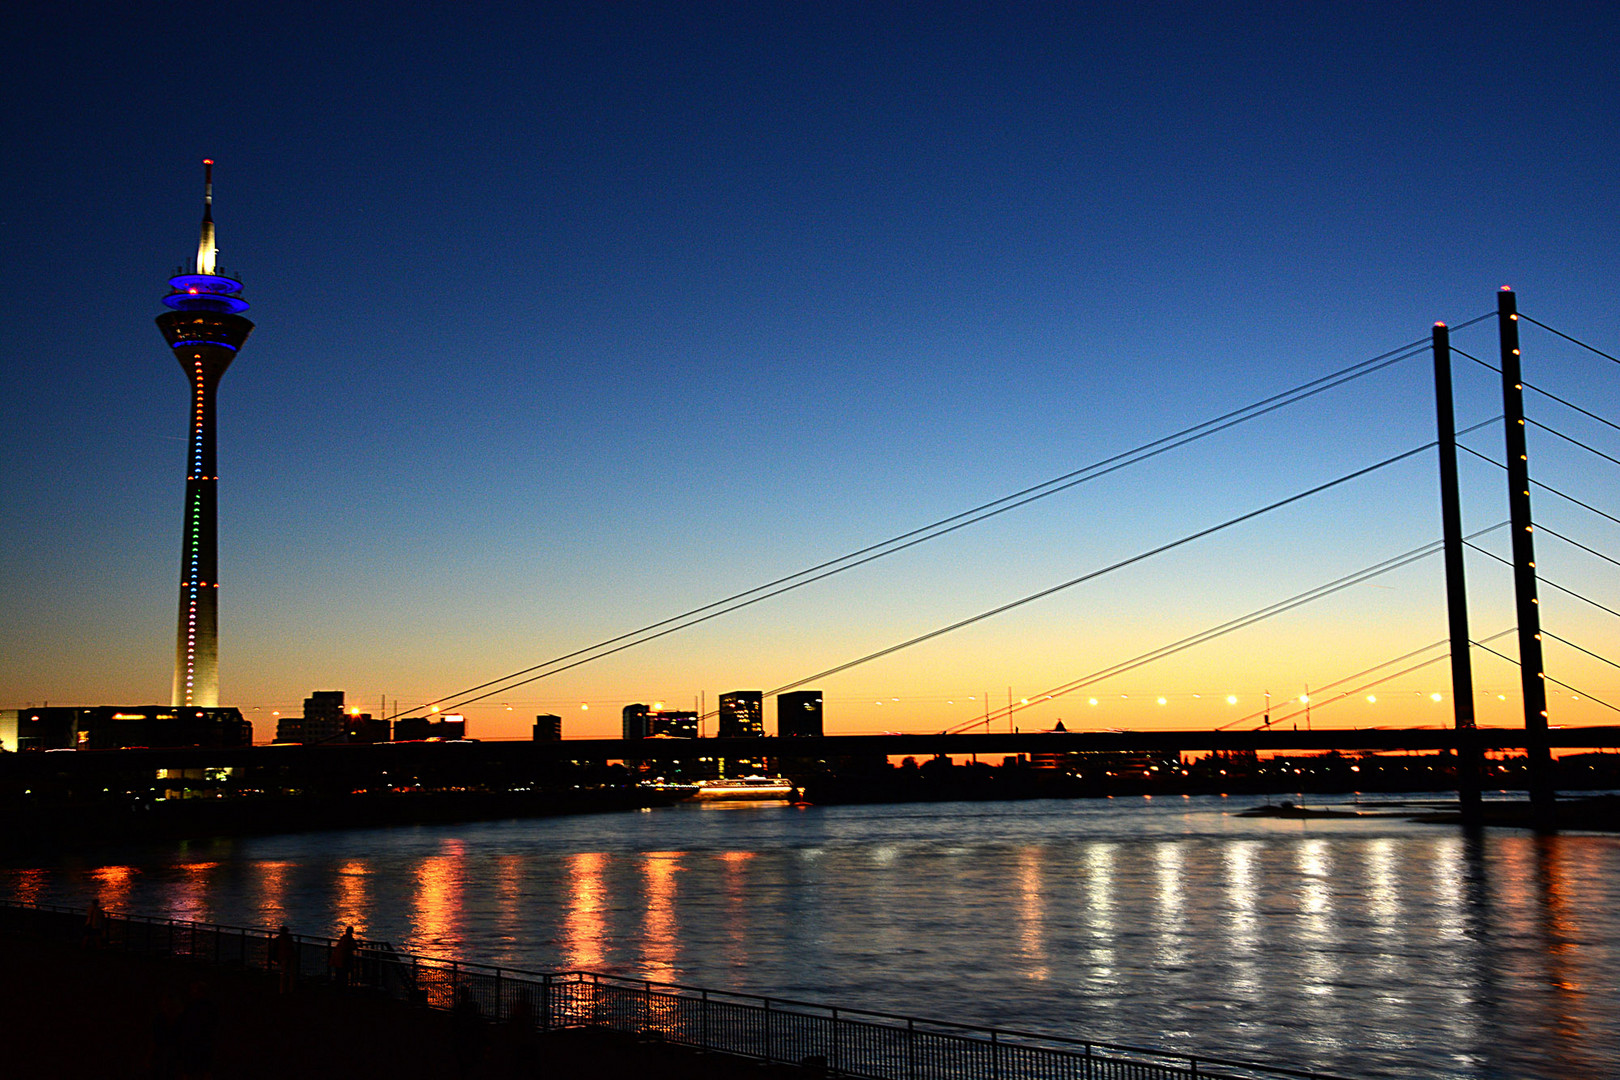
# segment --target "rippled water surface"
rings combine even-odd
[[[322,934],[346,924],[405,949],[538,970],[585,968],[881,1010],[1263,1060],[1355,1076],[1620,1077],[1620,838],[1463,832],[1391,819],[1290,821],[1234,817],[1248,801],[1175,799],[811,808],[692,805],[645,813],[423,828],[325,833],[166,847],[0,869],[0,886],[16,898],[81,904],[94,894],[113,910]]]

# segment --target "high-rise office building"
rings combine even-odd
[[[819,737],[823,735],[823,711],[822,692],[813,690],[806,690],[778,694],[778,737]]]
[[[696,738],[698,734],[698,713],[691,711],[654,710],[641,703],[624,706],[622,713],[622,737],[628,740],[650,738]]]
[[[562,741],[562,717],[554,714],[540,714],[536,716],[533,728],[533,741]]]
[[[346,734],[345,692],[341,690],[328,691],[315,691],[304,701],[302,714],[297,716],[283,716],[279,719],[275,739],[279,743],[301,743],[313,745],[341,742]]]
[[[764,736],[763,713],[763,693],[756,690],[726,692],[720,696],[718,708],[718,738],[752,737]]]
[[[219,698],[217,628],[217,469],[215,455],[215,395],[219,381],[254,327],[242,314],[250,305],[239,296],[243,283],[216,273],[217,249],[212,211],[211,159],[205,166],[204,208],[194,273],[181,272],[169,280],[171,291],[162,301],[170,309],[155,320],[191,384],[186,489],[183,517],[181,574],[177,635],[171,705],[216,708]]]

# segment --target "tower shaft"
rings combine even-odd
[[[191,417],[183,514],[181,565],[176,644],[171,703],[176,706],[219,707],[217,623],[218,587],[217,562],[217,480],[215,444],[215,396],[219,380],[235,354],[228,346],[217,344],[181,344],[173,349],[191,383]]]

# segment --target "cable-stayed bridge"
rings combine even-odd
[[[1494,310],[1451,326],[1437,322],[1431,334],[1120,453],[799,571],[396,713],[387,719],[428,711],[453,711],[684,631],[1014,511],[1355,383],[1376,372],[1429,358],[1434,367],[1435,438],[1062,581],[774,687],[766,697],[808,686],[1169,553],[1358,481],[1378,482],[1393,465],[1427,456],[1437,462],[1443,534],[1432,541],[1160,646],[1112,662],[995,709],[924,740],[943,748],[945,737],[1006,729],[1006,738],[1021,746],[1030,737],[1013,731],[1019,712],[1091,687],[1436,555],[1445,562],[1450,636],[1413,648],[1411,642],[1384,661],[1322,685],[1291,712],[1276,715],[1270,707],[1222,726],[1255,729],[1247,745],[1305,745],[1278,730],[1308,711],[1359,695],[1418,669],[1448,662],[1452,672],[1452,727],[1450,733],[1311,733],[1310,746],[1343,748],[1452,747],[1475,760],[1485,750],[1523,746],[1539,775],[1552,745],[1593,745],[1549,734],[1547,684],[1615,712],[1615,705],[1545,669],[1543,642],[1554,642],[1566,652],[1617,667],[1602,642],[1541,626],[1539,591],[1548,590],[1615,618],[1620,612],[1569,583],[1547,579],[1534,565],[1537,533],[1600,564],[1620,565],[1597,537],[1541,525],[1531,511],[1532,497],[1556,499],[1598,522],[1620,523],[1601,493],[1536,479],[1526,442],[1530,429],[1578,453],[1596,470],[1620,466],[1620,455],[1605,452],[1558,420],[1572,416],[1612,432],[1620,429],[1586,387],[1543,386],[1526,378],[1520,336],[1524,327],[1577,349],[1600,365],[1620,361],[1568,332],[1518,312],[1516,295],[1504,287]],[[1479,732],[1475,723],[1472,659],[1478,653],[1519,668],[1524,721],[1521,733]],[[1516,624],[1477,636],[1469,632],[1464,551],[1505,564],[1512,572]],[[1508,518],[1465,535],[1461,530],[1457,472],[1458,451],[1501,469],[1507,481]],[[1457,358],[1494,372],[1501,384],[1501,413],[1457,429],[1450,381]],[[1452,344],[1452,334],[1492,320],[1497,349],[1466,351]],[[1174,738],[1186,749],[1214,748],[1224,740],[1181,731]],[[1486,537],[1506,531],[1510,554],[1503,556],[1482,545]],[[1544,804],[1552,795],[1535,784],[1534,800]],[[1499,450],[1490,448],[1493,429],[1503,432]],[[1464,800],[1477,798],[1464,781]]]

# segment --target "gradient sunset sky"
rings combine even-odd
[[[33,7],[4,13],[0,385],[6,537],[0,575],[0,705],[165,702],[171,677],[187,386],[153,324],[170,273],[195,250],[203,157],[214,157],[221,268],[244,281],[256,331],[220,388],[221,688],[265,737],[311,690],[343,688],[361,707],[427,701],[752,587],[1118,453],[1493,310],[1498,286],[1513,285],[1523,312],[1620,356],[1619,14],[1611,4],[534,4],[182,4]],[[559,712],[569,735],[616,735],[624,702],[706,703],[732,688],[775,688],[1069,579],[1432,440],[1430,365],[1423,357],[935,542],[469,707],[470,735],[525,735],[536,712]],[[1432,452],[1200,542],[820,682],[830,731],[937,730],[1072,680],[1439,538]],[[1282,703],[1445,637],[1441,567],[1434,558],[1019,715],[1020,727],[1205,727]],[[1546,578],[1616,610],[1620,524],[1540,492],[1537,519],[1597,553],[1545,537],[1537,554]],[[1527,325],[1526,378],[1608,420],[1620,422],[1620,368]],[[1315,713],[1320,725],[1449,723],[1449,674],[1442,661]],[[1548,642],[1554,723],[1615,723],[1620,672],[1570,646]],[[1607,514],[1620,515],[1620,466],[1535,428],[1533,475]],[[1612,657],[1616,617],[1544,586],[1545,624],[1570,643]],[[1475,553],[1468,564],[1477,640],[1513,625],[1502,565]],[[1506,518],[1500,470],[1464,454],[1466,529]],[[1517,704],[1517,668],[1485,653],[1475,661],[1483,722],[1508,723]],[[1618,458],[1620,431],[1532,394],[1531,417]],[[1494,373],[1458,357],[1459,425],[1489,420],[1501,409]],[[1494,361],[1490,321],[1457,333],[1457,346]],[[1464,440],[1500,460],[1499,424]]]

